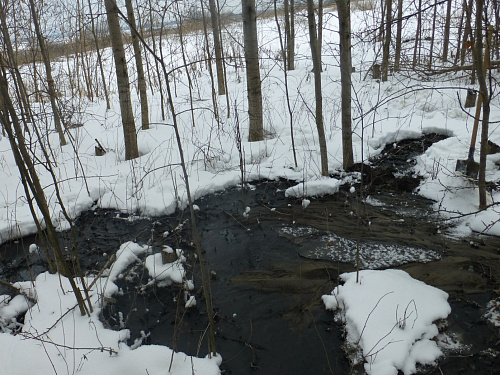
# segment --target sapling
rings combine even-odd
[[[162,56],[158,56],[143,39],[139,36],[141,42],[144,47],[158,62],[162,69],[166,85],[167,95],[167,104],[171,112],[175,137],[179,154],[181,168],[186,190],[191,221],[191,225],[193,241],[200,264],[201,275],[203,290],[209,323],[208,351],[210,356],[217,355],[215,343],[215,327],[214,314],[210,282],[210,274],[204,261],[201,245],[196,223],[196,219],[191,192],[189,180],[182,143],[182,139],[179,130],[177,115],[173,101],[172,93],[170,85],[170,77]],[[126,17],[118,10],[121,17],[126,21]]]

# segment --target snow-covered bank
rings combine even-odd
[[[404,271],[396,270],[372,271],[367,270],[359,272],[359,282],[356,281],[356,273],[342,274],[341,278],[344,284],[334,289],[331,295],[322,296],[327,309],[341,309],[340,318],[345,324],[347,332],[347,342],[353,363],[365,363],[364,368],[368,375],[396,375],[399,369],[406,374],[416,373],[416,364],[432,364],[442,354],[433,338],[439,334],[434,321],[446,318],[452,310],[447,302],[448,294],[412,278]]]
[[[150,251],[149,247],[128,242],[123,244],[117,252],[117,259],[107,272],[108,276],[99,278],[87,277],[86,284],[91,286],[89,292],[94,310],[89,316],[82,316],[75,303],[74,295],[66,278],[46,273],[40,274],[33,283],[29,281],[15,284],[21,293],[12,299],[7,295],[0,296],[0,327],[4,334],[0,334],[0,372],[4,375],[51,374],[105,374],[116,375],[163,374],[190,375],[194,373],[219,375],[220,356],[209,359],[205,359],[188,356],[183,353],[174,353],[169,347],[153,345],[142,346],[139,338],[131,347],[125,343],[131,336],[127,329],[116,331],[105,327],[99,318],[103,304],[119,291],[114,281],[132,264],[139,260],[137,256]],[[164,282],[170,276],[177,282],[182,282],[184,278],[175,276],[182,267],[179,260],[171,264],[162,265]],[[17,324],[16,317],[26,311],[24,324]],[[16,335],[9,334],[12,330]]]
[[[186,74],[181,70],[172,79],[175,86],[175,105],[194,199],[241,183],[240,160],[245,166],[245,181],[284,178],[311,185],[321,180],[319,149],[314,119],[310,111],[314,98],[314,86],[310,76],[311,65],[306,23],[297,22],[296,69],[288,73],[289,99],[293,114],[297,167],[294,160],[283,71],[274,59],[279,52],[279,41],[274,20],[264,19],[259,21],[259,40],[261,49],[266,140],[253,143],[246,142],[248,131],[245,80],[239,65],[228,70],[228,91],[231,117],[226,118],[227,109],[224,97],[217,97],[220,115],[218,123],[209,108],[197,104],[192,124]],[[471,215],[478,209],[477,186],[454,173],[456,160],[466,158],[472,120],[460,107],[457,95],[463,96],[469,86],[465,79],[454,74],[452,86],[448,76],[436,76],[434,81],[422,81],[418,78],[396,73],[386,82],[375,81],[365,76],[377,55],[376,46],[361,42],[374,21],[366,11],[352,11],[353,42],[353,64],[357,69],[353,76],[353,144],[355,161],[360,162],[380,153],[385,144],[408,138],[418,138],[422,133],[435,132],[447,134],[451,137],[434,145],[416,161],[415,171],[424,177],[419,193],[436,201],[436,209],[446,216],[468,215],[458,221],[456,234],[462,236],[474,231],[500,234],[500,227],[496,222],[500,214],[494,204],[500,197],[494,189],[489,198],[492,205],[487,211]],[[52,163],[64,204],[72,218],[95,206],[154,216],[171,213],[187,204],[176,142],[168,115],[164,122],[161,118],[160,94],[154,89],[149,95],[152,128],[146,131],[138,130],[140,158],[130,161],[123,161],[124,147],[116,88],[111,84],[112,109],[107,111],[103,100],[90,102],[67,95],[68,110],[78,108],[72,118],[85,126],[68,130],[74,143],[59,149],[57,135],[51,132],[43,141],[51,147]],[[325,17],[323,72],[324,118],[330,173],[342,170],[342,150],[340,120],[340,78],[338,64],[338,23],[335,17]],[[0,139],[0,243],[36,232],[7,138]],[[48,200],[54,222],[60,230],[68,228],[55,195],[52,178],[41,163],[37,167]],[[197,103],[211,103],[211,82],[205,66],[193,63],[196,69],[193,94]],[[203,60],[199,46],[204,44],[201,33],[185,36],[185,46],[188,60]],[[182,65],[178,38],[172,38],[162,44],[170,55],[170,68]],[[499,181],[498,155],[490,155],[487,164],[487,180]],[[230,45],[241,38],[240,24],[228,25],[225,36]],[[65,62],[53,62],[58,82],[64,83],[68,74]],[[112,84],[114,79],[110,49],[104,49],[103,56]],[[109,151],[105,156],[94,156],[95,138]],[[500,115],[498,97],[493,97],[491,118]],[[241,155],[238,150],[235,131],[238,126],[242,134]],[[132,93],[138,124],[140,116],[137,97],[134,89]],[[412,35],[414,21],[410,20],[403,33]],[[49,110],[42,103],[34,107],[41,112]],[[500,143],[500,137],[493,132],[490,140]],[[40,148],[35,148],[33,152],[41,158]],[[322,193],[333,193],[335,187],[326,189]],[[307,195],[307,190],[294,192]],[[318,195],[318,188],[310,191]]]

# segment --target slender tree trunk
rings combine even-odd
[[[320,65],[321,72],[323,71],[322,66],[322,56],[323,34],[323,9],[324,11],[323,4],[323,0],[318,0],[318,25],[317,30],[318,46],[318,50]]]
[[[177,5],[177,11],[176,20],[178,16],[178,24],[179,40],[181,48],[181,53],[185,71],[186,72],[186,76],[188,80],[188,87],[190,103],[192,126],[195,127],[194,107],[193,98],[193,92],[192,94],[193,85],[188,65],[186,58],[185,48],[184,47],[183,24],[182,17],[180,11],[178,7],[178,2]]]
[[[58,107],[56,101],[56,93],[55,84],[52,76],[52,72],[49,55],[46,47],[45,40],[41,32],[38,17],[38,15],[34,1],[35,0],[29,0],[29,2],[32,18],[33,23],[40,48],[46,71],[46,76],[49,93],[50,102],[53,112],[55,126],[58,133],[60,141],[60,145],[63,146],[67,144],[65,137],[63,128]]]
[[[307,0],[307,11],[311,51],[313,66],[314,79],[316,104],[315,117],[319,140],[321,161],[321,172],[323,176],[329,176],[328,167],[328,158],[325,133],[323,121],[322,98],[321,69],[321,63],[319,57],[318,45],[314,7],[314,0]]]
[[[492,40],[491,51],[492,56],[493,54],[493,48],[496,58],[496,59],[500,59],[500,34],[499,36],[500,30],[500,7],[498,1],[499,0],[493,0],[493,7],[494,11],[495,23],[496,28],[494,34],[494,43]]]
[[[32,122],[31,114],[29,108],[28,97],[24,85],[18,86],[18,82],[22,81],[21,73],[19,71],[15,52],[11,42],[7,20],[7,13],[6,4],[0,1],[0,22],[3,38],[4,47],[7,53],[9,66],[13,68],[15,77],[14,83],[22,95],[19,101],[21,115],[25,123]],[[34,66],[33,74],[35,87],[35,101],[38,97],[36,71]],[[33,59],[33,66],[35,65],[34,58]]]
[[[468,50],[467,46],[467,42],[471,43],[474,41],[471,18],[472,18],[472,14],[473,4],[474,0],[469,0],[469,2],[467,5],[466,0],[464,0],[464,4],[465,20],[464,36],[463,36],[461,52],[460,58],[462,67],[465,63],[465,59],[467,50]]]
[[[227,74],[227,70],[225,62],[224,64],[225,58],[225,50],[224,50],[222,42],[221,43],[221,55],[222,55],[224,79],[225,89],[226,104],[227,110],[227,118],[230,118],[231,112],[230,100],[229,95],[228,87]],[[220,25],[220,21],[219,23],[219,36],[221,41],[223,40],[222,35],[222,31]],[[220,16],[220,7],[219,0],[215,0],[217,1],[217,12]]]
[[[450,37],[451,18],[452,0],[448,0],[447,3],[447,8],[446,15],[444,33],[443,48],[442,61],[447,63],[448,59],[448,52]]]
[[[89,13],[91,21],[91,30],[94,41],[96,52],[100,73],[104,92],[106,102],[106,106],[107,110],[111,109],[109,96],[107,86],[102,59],[102,55],[99,44],[99,36],[98,38],[92,7],[91,0],[88,0]]]
[[[277,0],[274,0],[274,11],[275,19],[277,27],[281,50],[283,57],[284,77],[285,91],[287,104],[287,108],[289,113],[290,125],[290,133],[291,137],[292,149],[294,160],[294,164],[297,169],[298,165],[296,153],[294,132],[293,125],[293,112],[290,101],[288,82],[287,63],[285,48],[282,35],[280,24],[278,19],[277,4]],[[285,10],[285,21],[288,16]],[[284,1],[287,2],[287,0]]]
[[[295,51],[295,0],[290,0],[289,19],[290,26],[289,29],[289,35],[287,35],[287,57],[288,61],[287,68],[289,70],[295,70],[295,57],[294,59]]]
[[[474,61],[476,68],[477,77],[479,84],[479,92],[482,99],[482,106],[483,112],[481,138],[480,160],[479,177],[479,207],[482,211],[487,208],[485,171],[486,167],[487,149],[490,109],[490,96],[486,80],[488,72],[490,56],[490,49],[494,27],[490,26],[488,32],[487,44],[485,49],[484,62],[483,61],[483,40],[482,23],[483,9],[484,5],[483,0],[476,0],[476,20],[475,41],[473,49],[474,56]]]
[[[284,21],[285,35],[285,44],[284,42],[285,48],[283,52],[282,51],[283,58],[285,62],[285,69],[289,71],[289,59],[288,55],[289,51],[288,50],[288,46],[290,39],[290,13],[289,0],[284,0],[284,17],[285,23]],[[275,1],[275,8],[276,6],[276,0]]]
[[[464,0],[464,4],[462,8],[461,16],[458,29],[457,36],[458,34],[457,43],[457,48],[455,57],[454,62],[455,65],[457,65],[459,60],[461,56],[462,44],[463,28],[464,30],[463,22],[466,11],[466,0]]]
[[[203,24],[203,28],[205,40],[205,47],[207,56],[208,64],[207,63],[211,83],[212,89],[212,103],[215,116],[218,124],[220,124],[218,110],[218,106],[215,87],[215,83],[213,71],[212,66],[212,55],[210,49],[207,27],[207,23],[205,15],[204,6],[204,0],[200,0],[201,9],[202,13]],[[219,80],[217,84],[220,84]],[[222,83],[224,84],[224,80]]]
[[[146,69],[145,75],[147,76],[147,86],[148,86],[150,90],[152,95],[154,95],[154,87],[152,78],[151,67],[149,60],[149,54],[145,53],[144,56],[144,65]],[[143,19],[144,15],[139,11],[137,13],[138,31],[140,35],[141,38],[144,38],[144,24]],[[150,39],[154,39],[153,37]]]
[[[246,67],[248,103],[249,123],[249,141],[260,141],[264,139],[263,126],[262,99],[258,45],[255,0],[242,0],[243,31],[244,33],[244,50]]]
[[[155,58],[155,68],[158,81],[158,85],[160,94],[160,105],[161,109],[162,121],[165,121],[165,101],[163,89],[163,85],[161,72],[158,60]],[[150,31],[152,38],[151,37],[152,43],[152,47],[155,55],[157,50],[156,45],[156,39],[154,33],[153,25],[154,25],[152,6],[152,2],[153,1],[149,0],[149,4],[150,12],[149,10],[150,20]],[[161,50],[161,42],[159,47]],[[161,41],[161,36],[160,39]]]
[[[418,62],[419,64],[420,60],[420,42],[421,38],[422,22],[422,0],[419,0],[418,3],[417,27],[415,41],[414,47],[413,60],[412,67],[415,68]]]
[[[397,27],[396,42],[395,55],[394,70],[399,72],[400,68],[401,51],[402,47],[402,28],[403,4],[403,0],[398,0]]]
[[[339,17],[340,49],[341,90],[342,124],[343,165],[344,170],[350,168],[354,163],[353,157],[352,138],[351,97],[351,72],[352,68],[351,53],[351,38],[350,15],[350,0],[337,0],[337,6]]]
[[[390,50],[391,38],[392,10],[392,0],[386,0],[386,20],[385,35],[383,48],[382,71],[382,82],[386,82],[388,78],[389,56]]]
[[[118,9],[114,0],[105,0],[106,13],[107,17],[116,70],[117,82],[122,120],[124,134],[125,150],[125,157],[127,161],[139,157],[137,141],[137,137],[134,118],[131,101],[130,90],[130,85],[126,59],[118,16]]]
[[[435,0],[434,2],[433,21],[432,28],[431,43],[429,53],[429,62],[428,66],[429,70],[432,68],[433,54],[434,43],[435,35],[436,17],[438,4],[438,0]]]
[[[81,57],[81,62],[84,78],[86,90],[86,95],[89,100],[93,102],[93,88],[89,65],[87,59],[86,61],[87,52],[85,27],[82,21],[83,16],[82,11],[83,8],[80,3],[80,0],[77,0],[77,13],[76,22],[78,31],[75,37],[75,41],[79,49],[79,53]]]
[[[29,191],[31,191],[45,222],[48,239],[54,255],[57,268],[60,274],[66,277],[70,283],[78,303],[82,315],[85,315],[88,310],[80,290],[76,284],[72,276],[63,254],[50,216],[50,212],[45,195],[29,153],[26,147],[26,143],[24,138],[19,119],[9,94],[6,74],[3,70],[0,76],[0,96],[3,96],[2,103],[3,107],[0,110],[0,120],[6,129],[13,154],[25,187],[25,191],[29,196]],[[33,220],[38,221],[37,216]]]
[[[135,18],[134,11],[132,4],[132,0],[125,0],[128,21],[131,29],[132,41],[137,69],[138,83],[141,107],[142,130],[146,130],[149,129],[149,114],[147,92],[147,88],[143,65],[142,54]]]
[[[209,8],[210,12],[214,46],[216,58],[216,68],[218,87],[218,91],[219,95],[225,95],[226,93],[225,89],[224,74],[223,66],[222,51],[220,35],[220,24],[219,13],[216,5],[215,0],[209,0]]]
[[[386,17],[386,0],[380,0],[381,17],[379,33],[378,38],[379,41],[383,41],[383,38],[385,34],[385,23],[384,21]]]

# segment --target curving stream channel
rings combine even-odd
[[[450,374],[492,374],[498,371],[500,332],[483,318],[488,300],[498,297],[500,269],[500,238],[474,238],[458,241],[442,235],[446,228],[433,214],[431,202],[410,192],[418,185],[418,179],[410,174],[395,173],[408,166],[408,160],[422,152],[434,140],[430,134],[424,139],[400,142],[363,170],[364,200],[349,191],[350,186],[342,187],[338,193],[314,200],[305,210],[300,200],[285,198],[284,190],[292,184],[287,181],[265,181],[207,196],[196,202],[198,223],[205,259],[212,274],[212,290],[216,315],[216,345],[223,358],[221,369],[225,374],[347,374],[352,371],[342,347],[343,335],[342,327],[334,322],[333,313],[325,310],[320,298],[335,286],[340,273],[354,271],[353,258],[349,253],[354,245],[359,243],[365,267],[375,268],[394,267],[404,269],[414,277],[449,292],[452,312],[443,328],[448,338],[461,343],[460,349],[447,351],[436,367],[421,368],[421,373]],[[117,282],[123,293],[107,304],[102,317],[104,322],[114,329],[124,325],[131,330],[130,344],[141,338],[143,344],[163,344],[192,355],[204,356],[207,352],[205,336],[207,320],[199,279],[199,267],[190,244],[188,212],[179,212],[169,217],[149,218],[129,216],[109,210],[96,209],[81,216],[76,222],[79,250],[85,271],[98,272],[123,242],[130,241],[150,244],[156,252],[164,245],[185,250],[187,272],[194,280],[197,305],[189,310],[184,308],[184,290],[179,286],[162,287],[146,286],[149,276],[140,262],[128,269],[124,278]],[[29,279],[30,275],[44,271],[43,258],[27,252],[30,244],[39,242],[35,235],[0,246],[0,278],[12,282]],[[69,233],[61,233],[61,240],[68,248],[73,242]],[[246,218],[242,215],[244,205],[252,208]],[[354,187],[360,191],[361,177]],[[0,294],[9,293],[0,285]]]

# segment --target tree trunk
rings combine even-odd
[[[82,315],[85,315],[88,310],[80,290],[74,280],[63,254],[50,216],[50,212],[42,186],[32,162],[30,154],[26,147],[26,142],[23,136],[20,122],[13,104],[10,98],[6,74],[3,71],[0,75],[0,96],[2,96],[2,108],[0,108],[0,120],[6,129],[13,154],[22,179],[22,180],[28,199],[31,191],[46,224],[47,237],[55,258],[55,263],[60,274],[68,278],[74,292]],[[32,218],[38,223],[36,215]]]
[[[461,55],[462,45],[463,28],[464,30],[463,22],[466,11],[466,0],[464,0],[464,4],[462,8],[461,16],[458,28],[457,37],[458,35],[457,42],[457,49],[454,61],[454,63],[456,66]]]
[[[98,37],[93,13],[92,8],[91,0],[88,0],[89,12],[91,20],[91,30],[93,37],[96,50],[96,53],[102,82],[105,96],[107,110],[111,109],[110,102],[104,70],[102,59],[102,54],[100,50],[99,41],[99,37]]]
[[[249,125],[249,141],[260,141],[264,139],[263,128],[262,98],[259,62],[259,56],[257,34],[255,0],[242,0],[242,11],[244,39],[244,50],[246,66],[247,87],[248,101]]]
[[[161,109],[162,121],[165,121],[165,102],[163,86],[161,72],[158,60],[154,58],[155,62],[155,68],[157,76],[158,84],[160,95],[160,103]],[[154,36],[154,31],[153,26],[154,24],[152,6],[152,1],[148,0],[150,12],[149,13],[150,27],[150,31],[152,38],[151,37],[152,43],[153,53],[156,54],[157,52],[156,43],[156,39]],[[161,43],[159,47],[161,50]]]
[[[216,59],[216,68],[218,87],[218,91],[219,95],[224,95],[226,94],[224,78],[223,62],[222,55],[222,51],[220,35],[220,21],[219,14],[218,10],[216,6],[215,0],[209,0],[209,8],[210,12],[212,29],[214,46]]]
[[[484,62],[483,61],[483,47],[482,18],[484,5],[483,0],[476,0],[476,36],[473,50],[474,64],[476,67],[476,73],[479,84],[479,92],[482,99],[483,117],[482,122],[480,158],[479,177],[479,209],[483,210],[487,208],[485,171],[486,165],[488,134],[490,110],[490,97],[486,80],[489,65],[490,55],[490,49],[493,31],[493,27],[489,26],[487,44],[485,49]]]
[[[284,44],[280,25],[278,17],[277,4],[277,0],[274,0],[274,12],[276,24],[278,32],[281,50],[283,58],[284,76],[284,81],[286,98],[290,121],[290,130],[292,149],[294,160],[294,164],[297,169],[298,166],[296,152],[294,132],[293,125],[293,112],[290,101],[289,88],[288,82],[287,63],[285,48]],[[285,21],[288,16],[285,10]],[[287,0],[285,0],[286,4]]]
[[[438,0],[434,0],[434,5],[433,20],[432,29],[431,42],[429,52],[429,62],[428,66],[429,70],[432,68],[433,52],[435,35],[436,17],[438,4]]]
[[[125,149],[125,159],[130,160],[139,157],[137,141],[137,137],[134,118],[131,101],[130,90],[130,85],[126,59],[118,16],[118,9],[114,0],[105,0],[106,13],[113,52],[115,64],[120,105],[124,135]]]
[[[418,3],[417,27],[415,41],[414,47],[413,60],[412,67],[415,68],[417,64],[417,62],[420,62],[420,42],[421,38],[422,22],[422,0],[419,0]]]
[[[463,7],[464,5],[465,19],[466,17],[465,23],[464,34],[462,42],[461,55],[460,54],[461,65],[465,65],[465,60],[467,49],[468,51],[467,45],[468,41],[470,43],[474,41],[471,23],[473,4],[474,0],[469,0],[469,2],[467,5],[466,0],[464,0]]]
[[[315,90],[316,106],[315,117],[319,140],[321,161],[321,172],[323,176],[329,176],[328,167],[328,158],[325,133],[323,122],[322,99],[321,70],[321,63],[319,58],[318,43],[316,29],[314,6],[314,0],[307,0],[307,11],[309,30],[311,54],[312,55]]]
[[[392,29],[391,31],[392,15],[392,0],[386,0],[386,20],[385,35],[383,48],[382,71],[382,82],[386,82],[388,78],[389,56],[391,40],[391,35]]]
[[[448,59],[448,48],[450,38],[451,16],[452,0],[448,0],[447,5],[444,33],[443,50],[442,61],[447,63]]]
[[[37,11],[35,5],[34,0],[29,0],[33,23],[39,45],[46,71],[46,76],[49,93],[50,102],[53,112],[55,126],[60,138],[60,145],[63,146],[67,144],[67,142],[65,138],[59,110],[56,101],[56,93],[55,84],[53,79],[50,61],[44,38],[41,32],[38,17]]]
[[[402,45],[402,28],[403,4],[403,0],[398,0],[397,26],[396,43],[395,56],[394,69],[395,71],[399,71],[400,67],[401,51]]]
[[[385,34],[385,24],[384,20],[386,17],[386,0],[380,0],[381,18],[379,32],[378,39],[379,41],[383,41],[383,38]]]
[[[295,66],[294,62],[295,62],[294,56],[295,52],[295,4],[294,0],[290,0],[289,18],[289,22],[290,26],[289,29],[289,33],[287,36],[287,56],[288,62],[287,66],[288,70],[294,70]]]
[[[212,55],[210,49],[207,27],[207,23],[205,15],[204,5],[204,1],[200,0],[201,10],[202,11],[203,29],[205,40],[205,45],[207,60],[207,65],[209,73],[212,90],[212,104],[214,112],[215,117],[217,121],[218,125],[220,125],[220,121],[218,111],[218,106],[215,87],[215,83],[212,66]],[[219,86],[221,81],[218,81]],[[224,79],[222,83],[224,86]]]
[[[350,15],[350,0],[338,0],[337,5],[339,20],[340,46],[340,59],[341,81],[342,132],[343,158],[343,166],[344,170],[350,168],[354,163],[353,159],[352,136],[351,101],[351,71],[352,67],[351,54],[351,38]]]
[[[318,25],[317,30],[318,48],[318,52],[321,72],[323,71],[322,66],[322,58],[323,26],[323,0],[318,0]]]
[[[137,28],[132,4],[132,0],[125,0],[127,11],[127,15],[128,21],[130,25],[132,38],[132,43],[134,51],[135,58],[137,70],[139,93],[140,97],[141,109],[142,129],[145,130],[149,129],[149,114],[147,92],[147,88],[143,65],[142,54],[139,37],[137,32]]]

